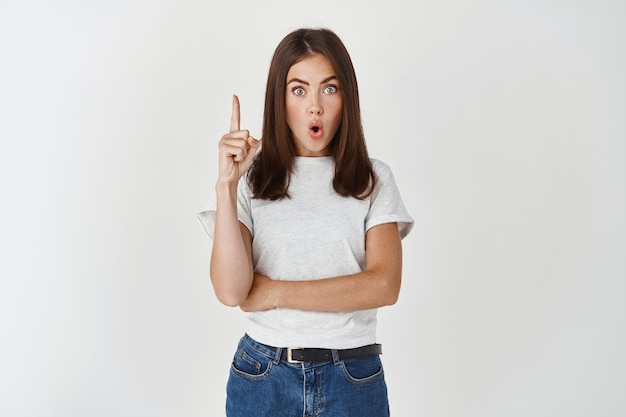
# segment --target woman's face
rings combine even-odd
[[[291,66],[287,74],[286,105],[286,119],[293,136],[297,155],[312,157],[330,155],[329,146],[341,122],[342,116],[342,95],[337,77],[333,66],[325,56],[317,54],[305,58]]]

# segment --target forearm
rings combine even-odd
[[[210,270],[212,284],[217,298],[224,304],[231,306],[237,306],[245,299],[251,287],[253,276],[251,257],[251,251],[244,239],[244,235],[237,214],[237,184],[219,184],[216,186],[217,202],[215,228]]]
[[[389,270],[383,271],[371,270],[358,274],[307,281],[283,281],[273,280],[263,275],[255,274],[253,283],[247,298],[240,306],[242,310],[249,312],[280,308],[332,312],[344,312],[371,309],[394,304],[397,300],[400,288],[401,278],[399,270]]]
[[[363,310],[376,308],[394,304],[397,300],[400,288],[400,277],[389,276],[383,272],[373,271],[367,271],[358,274],[310,281],[276,281],[277,307],[317,311],[338,312]]]

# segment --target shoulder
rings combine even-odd
[[[386,163],[378,159],[374,158],[370,158],[374,172],[379,178],[384,178],[382,179],[388,178],[393,176],[390,166]]]

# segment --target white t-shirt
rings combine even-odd
[[[291,176],[289,190],[290,197],[276,201],[253,199],[245,175],[240,181],[238,187],[238,218],[251,232],[254,270],[275,280],[312,280],[358,273],[365,269],[365,234],[371,227],[386,223],[397,222],[401,239],[409,233],[413,225],[413,220],[406,210],[389,166],[372,158],[373,167],[378,179],[377,187],[367,199],[362,200],[338,195],[333,189],[334,165],[333,157],[295,157],[295,170]],[[376,343],[376,309],[351,312],[332,313],[278,308],[266,311],[248,313],[248,334],[259,342],[278,347],[303,347],[345,349]],[[213,238],[215,215],[215,194],[198,216],[209,236]]]

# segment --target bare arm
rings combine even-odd
[[[240,114],[238,97],[234,96],[230,132],[224,135],[219,143],[219,173],[216,188],[217,201],[214,238],[210,269],[211,280],[217,298],[224,304],[230,306],[236,306],[245,300],[253,281],[251,235],[247,228],[239,222],[237,214],[237,191],[238,181],[251,165],[260,142],[252,137],[247,130],[240,130]]]
[[[401,240],[396,222],[372,227],[366,234],[366,270],[360,273],[338,277],[307,281],[276,281],[261,275],[256,275],[247,299],[240,306],[243,311],[261,311],[279,307],[306,310],[335,312],[365,310],[394,304],[397,300],[401,286],[402,254]]]
[[[220,302],[229,306],[238,306],[246,297],[252,284],[253,276],[251,241],[251,235],[247,228],[239,222],[237,215],[236,187],[223,186],[223,190],[217,192],[217,202],[214,241],[211,257],[210,272],[211,279],[215,294]]]

